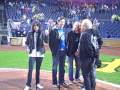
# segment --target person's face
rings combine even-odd
[[[76,33],[80,33],[81,32],[81,28],[79,24],[78,24],[74,27],[76,27],[75,30]]]
[[[81,32],[84,32],[85,30],[85,26],[83,25],[81,25]]]
[[[34,24],[34,28],[33,26],[35,32],[37,32],[39,30],[39,26],[35,25]]]
[[[75,27],[75,32],[78,33],[79,28],[79,24],[76,24]]]
[[[59,21],[58,24],[59,27],[63,28],[65,24],[65,19],[63,19]]]
[[[79,24],[79,32],[81,32],[81,24]]]

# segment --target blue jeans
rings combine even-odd
[[[64,51],[58,51],[56,55],[52,55],[53,62],[52,69],[52,76],[53,84],[57,84],[57,68],[59,64],[59,84],[63,84],[64,83],[64,79],[65,69],[64,70],[65,62],[66,52]]]
[[[29,67],[28,74],[27,81],[26,85],[29,86],[31,86],[32,77],[32,73],[34,66],[35,61],[36,63],[36,84],[38,84],[40,80],[39,75],[40,77],[40,69],[43,58],[41,57],[29,57]]]
[[[75,75],[75,79],[79,79],[80,75],[80,61],[78,56],[68,56],[67,59],[68,57],[67,61],[68,61],[69,75],[69,80],[72,81],[74,80],[73,73],[73,60],[75,60],[76,71]]]

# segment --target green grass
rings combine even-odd
[[[120,86],[120,72],[111,73],[97,72],[97,78],[101,80],[111,82],[117,84],[119,84]]]
[[[22,51],[0,51],[0,68],[28,68],[28,57],[26,52]],[[117,71],[119,72],[109,73],[97,72],[97,78],[102,80],[107,81],[118,84],[120,84],[120,70]],[[47,53],[46,51],[45,57],[43,61],[41,69],[42,68],[43,70],[47,70],[51,71],[52,65],[51,53],[48,51]],[[115,59],[116,58],[120,58],[120,57],[115,56],[111,56],[102,54],[100,57],[101,60],[104,61],[110,62],[111,61]],[[66,69],[67,71],[67,68]]]
[[[100,56],[100,60],[102,60],[102,62],[107,62],[111,62],[115,59],[120,59],[120,56],[113,56],[101,54]],[[120,72],[120,66],[115,69],[115,70],[119,72]],[[102,66],[100,67],[106,67],[107,65],[108,64],[104,64],[102,63]]]
[[[0,51],[0,67],[3,68],[1,67],[6,68],[28,68],[28,56],[26,52],[22,51],[6,51],[8,52],[4,51]],[[40,68],[47,70],[51,70],[52,65],[51,67],[52,60],[51,62],[51,56],[50,52],[46,52],[46,54],[42,64],[42,67]]]
[[[114,60],[116,58],[120,58],[120,56],[113,56],[102,54],[101,53],[100,58],[101,60],[105,62],[110,62]]]
[[[9,68],[27,68],[28,57],[27,56],[26,52],[20,51],[0,51],[0,67]]]

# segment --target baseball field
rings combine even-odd
[[[109,82],[120,85],[120,48],[114,48],[116,49],[110,48],[103,47],[101,51],[100,59],[102,60],[102,67],[98,69],[97,70],[97,79],[98,79]],[[23,69],[27,69],[28,67],[28,58],[27,53],[23,47],[18,47],[12,46],[14,47],[6,46],[0,46],[0,68],[12,68]],[[52,69],[52,60],[50,51],[47,49],[44,60],[43,61],[41,69],[44,70],[51,71]],[[66,73],[68,72],[67,62],[67,60],[65,65]]]

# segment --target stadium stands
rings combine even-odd
[[[88,10],[84,11],[85,10],[84,8],[80,8],[80,12],[79,12],[75,19],[74,14],[73,16],[69,16],[70,12],[70,8],[69,10],[68,8],[69,11],[66,12],[68,12],[66,16],[67,18],[72,19],[71,21],[82,19],[87,16],[85,15],[89,13],[92,20],[95,18],[97,18],[100,23],[99,30],[99,31],[104,38],[120,38],[120,22],[111,22],[111,17],[113,14],[117,14],[120,15],[120,6],[119,6],[113,10],[111,6],[110,5],[106,6],[100,6],[102,7],[107,7],[107,10],[106,8],[105,9],[101,9],[100,7],[99,4],[97,8],[96,6],[96,10],[91,12],[90,14]],[[5,7],[6,7],[5,10],[7,19],[12,19],[14,21],[21,21],[21,17],[25,14],[28,16],[26,17],[31,19],[34,14],[33,12],[32,14],[32,10],[34,7],[36,3],[29,4],[25,4],[21,2],[19,3],[14,3],[11,2],[7,3]],[[38,11],[39,11],[44,14],[45,22],[51,18],[52,19],[56,21],[59,16],[62,16],[66,14],[64,8],[64,7],[67,8],[69,7],[67,5],[62,8],[60,6],[56,6],[59,4],[54,5],[55,3],[52,5],[50,5],[50,1],[48,5],[48,3],[43,3],[38,5],[38,4],[35,6],[38,6]],[[42,26],[45,28],[46,28],[46,26]],[[45,0],[46,2],[48,1],[46,0]],[[109,9],[108,7],[109,6],[110,8]],[[106,3],[108,2],[103,2]],[[76,8],[75,10],[77,10]],[[81,1],[80,2],[81,4]]]

